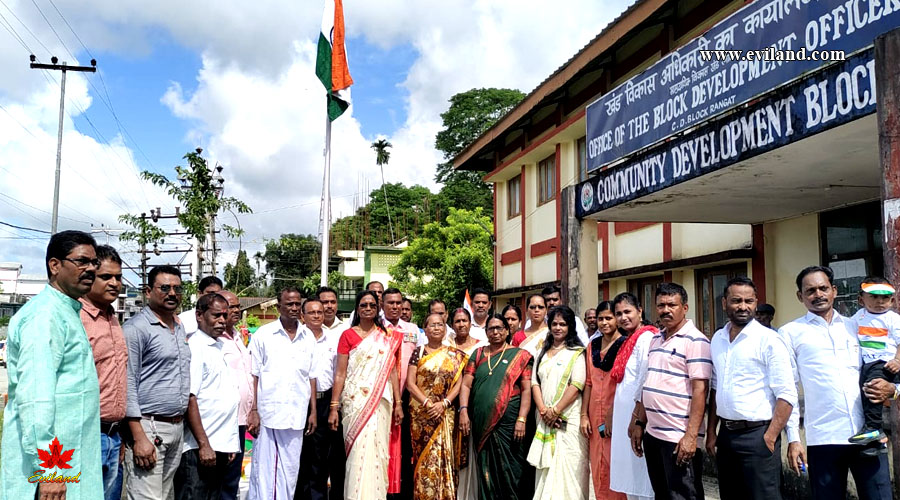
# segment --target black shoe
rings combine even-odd
[[[850,437],[848,441],[853,444],[866,445],[884,439],[886,436],[883,431],[864,428],[856,434]]]

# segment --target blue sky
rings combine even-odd
[[[182,155],[197,146],[189,143],[186,137],[192,124],[175,117],[160,100],[172,82],[178,82],[187,96],[197,89],[197,73],[203,67],[200,54],[173,42],[167,34],[159,32],[150,37],[156,41],[152,53],[142,56],[123,57],[114,53],[95,52],[106,88],[97,75],[91,75],[95,88],[108,93],[118,118],[130,135],[125,137],[127,143],[135,152],[136,160],[141,167],[169,175],[173,166],[180,163]],[[416,57],[415,51],[407,44],[384,49],[370,44],[361,36],[348,39],[347,46],[354,83],[352,90],[355,118],[360,122],[362,135],[372,139],[380,135],[390,136],[405,123],[407,113],[406,102],[407,92],[401,85]],[[111,140],[119,131],[113,116],[97,96],[93,94],[94,100],[87,116],[107,140]],[[82,133],[101,140],[83,116],[75,119],[77,129]],[[87,60],[87,54],[78,54],[79,58]]]
[[[59,228],[88,230],[92,225],[123,229],[117,217],[124,212],[138,213],[174,203],[166,194],[140,180],[139,171],[151,168],[172,178],[183,154],[200,145],[209,159],[226,165],[227,193],[249,203],[255,213],[240,217],[249,237],[242,242],[226,241],[221,262],[231,261],[239,245],[252,253],[283,232],[317,234],[322,175],[324,92],[314,74],[315,43],[321,20],[320,2],[219,0],[212,9],[206,2],[114,0],[54,0],[97,59],[106,87],[97,75],[89,75],[92,106],[65,131]],[[527,92],[596,35],[625,5],[619,0],[609,0],[598,10],[595,0],[573,0],[566,10],[539,0],[501,1],[383,0],[379,2],[345,1],[348,26],[347,48],[354,80],[352,112],[333,123],[332,213],[347,214],[382,181],[369,144],[382,135],[394,145],[385,181],[424,185],[434,189],[434,167],[443,160],[433,143],[451,95],[479,87],[517,88]],[[58,85],[45,80],[25,62],[31,48],[42,61],[81,46],[47,0],[5,0],[0,12],[14,12],[22,20],[9,23],[30,46],[29,50],[0,27],[0,64],[6,69],[0,87],[0,177],[3,181],[0,221],[49,230],[59,97]],[[0,261],[25,262],[27,274],[41,272],[44,234],[6,227],[0,231]],[[108,142],[120,133],[103,100],[107,88],[114,107],[128,134],[123,147]],[[66,92],[72,104],[86,98],[84,86],[73,76]],[[135,245],[118,242],[129,261],[136,261]],[[554,26],[554,30],[533,30],[536,22]],[[85,64],[91,56],[79,52],[79,62]],[[167,92],[175,82],[181,91]]]
[[[151,165],[147,165],[147,157],[159,173],[170,174],[173,166],[180,160],[182,155],[194,147],[184,141],[190,125],[172,116],[171,111],[159,101],[173,80],[179,82],[186,92],[193,92],[197,86],[196,75],[202,64],[200,55],[174,43],[162,32],[153,37],[157,40],[152,53],[141,56],[123,57],[114,53],[92,52],[97,59],[102,76],[90,75],[95,87],[102,92],[107,92],[117,116],[131,137],[125,137],[126,143],[134,150],[136,144],[141,149],[134,151],[138,163],[142,168],[151,169]],[[120,132],[111,113],[90,88],[94,101],[88,112],[88,118],[109,141]],[[75,119],[76,128],[82,133],[101,140],[83,117]],[[84,54],[78,54],[80,59],[90,59]]]

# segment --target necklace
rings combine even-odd
[[[491,376],[494,370],[498,367],[502,360],[503,354],[504,354],[508,344],[504,344],[496,363],[491,367],[491,354],[492,353],[488,352],[487,357],[487,362],[489,370],[489,376]]]

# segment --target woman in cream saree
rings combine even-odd
[[[589,490],[588,441],[580,432],[581,395],[586,379],[586,365],[583,348],[577,336],[574,312],[565,305],[552,308],[548,316],[550,332],[536,361],[535,377],[532,381],[532,393],[538,416],[538,425],[527,458],[536,470],[536,480],[534,500],[587,500]]]
[[[386,498],[388,482],[389,446],[392,419],[398,422],[402,417],[398,375],[398,351],[403,338],[400,334],[386,330],[377,319],[377,299],[372,291],[359,293],[353,327],[343,333],[338,345],[338,359],[328,424],[336,431],[339,420],[343,424],[345,449],[347,456],[344,495],[349,500],[381,500]]]

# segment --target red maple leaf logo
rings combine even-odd
[[[38,466],[50,469],[57,467],[63,469],[70,469],[73,467],[67,463],[73,458],[74,449],[63,451],[62,446],[55,436],[54,439],[49,445],[49,452],[42,449],[37,449],[38,456],[42,461]]]

